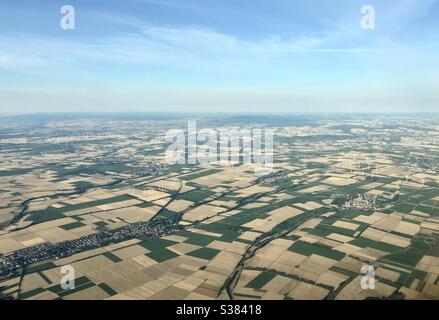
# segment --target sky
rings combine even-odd
[[[153,0],[28,0],[12,1],[0,0],[0,113],[139,111],[170,112],[439,112],[439,0]],[[60,10],[65,5],[71,5],[75,11],[75,30],[63,30],[59,23],[64,15]],[[363,5],[371,5],[375,11],[375,29],[361,29]]]

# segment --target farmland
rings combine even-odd
[[[13,299],[307,299],[315,300],[374,299],[439,299],[439,119],[391,115],[371,117],[314,118],[301,124],[292,115],[288,127],[285,119],[258,117],[231,119],[224,116],[214,119],[200,116],[199,127],[224,126],[249,127],[269,125],[275,129],[273,174],[262,177],[255,175],[253,164],[165,164],[166,131],[185,127],[187,119],[118,120],[98,119],[58,119],[18,126],[9,121],[0,123],[0,190],[0,291],[2,297]],[[62,289],[60,267],[71,265],[75,271],[75,289]],[[364,265],[374,266],[375,289],[364,290],[360,284]]]

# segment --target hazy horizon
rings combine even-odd
[[[439,101],[439,60],[438,56],[439,22],[439,2],[435,0],[420,0],[358,1],[336,0],[331,2],[296,0],[255,1],[145,0],[110,1],[48,1],[38,2],[26,0],[0,4],[0,97],[2,108],[14,113],[110,111],[150,112],[154,111],[177,112],[405,112],[435,112]],[[75,30],[64,30],[59,26],[63,15],[59,10],[66,4],[73,6],[75,13]],[[367,31],[361,28],[362,8],[365,4],[373,6],[375,14],[375,28]]]
[[[41,115],[69,115],[82,114],[86,115],[127,114],[153,114],[166,115],[170,114],[183,115],[192,115],[190,114],[199,115],[274,115],[272,116],[289,115],[293,116],[300,115],[347,115],[413,115],[432,114],[434,115],[439,114],[439,111],[366,111],[290,111],[274,111],[270,112],[266,111],[256,111],[252,112],[248,111],[229,111],[225,112],[211,111],[180,111],[176,112],[172,111],[131,111],[126,111],[53,111],[31,112],[9,113],[0,112],[0,116],[7,117]]]

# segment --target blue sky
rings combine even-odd
[[[0,2],[0,113],[15,113],[69,111],[83,111],[276,112],[342,112],[439,111],[439,0],[216,0],[61,0],[23,0]],[[62,30],[59,24],[61,17],[60,8],[66,4],[74,6],[76,14],[76,30]],[[361,7],[367,4],[375,7],[375,30],[364,30],[360,27]]]

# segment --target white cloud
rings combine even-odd
[[[136,111],[162,105],[169,109],[180,101],[182,105],[200,107],[204,105],[214,108],[229,105],[233,108],[250,103],[261,108],[271,101],[286,108],[295,103],[323,107],[328,97],[333,103],[367,105],[367,101],[361,104],[361,88],[352,94],[349,88],[342,87],[339,83],[353,79],[364,84],[378,82],[392,94],[371,91],[377,105],[384,101],[394,101],[403,104],[417,105],[416,95],[410,95],[405,91],[400,99],[397,92],[403,90],[401,84],[419,88],[425,85],[426,81],[437,78],[437,74],[427,70],[438,70],[437,43],[427,43],[424,38],[412,38],[407,42],[401,42],[395,35],[412,21],[425,16],[437,1],[431,0],[420,1],[402,0],[402,6],[396,8],[394,0],[384,12],[377,11],[377,31],[366,35],[359,27],[359,8],[354,13],[354,19],[343,23],[336,22],[325,32],[311,32],[298,35],[262,35],[249,39],[237,34],[228,34],[214,29],[196,25],[171,26],[147,25],[141,20],[129,16],[101,14],[100,18],[110,23],[128,26],[129,32],[115,32],[104,37],[70,37],[69,39],[31,34],[3,34],[0,38],[0,69],[46,79],[48,83],[75,83],[79,89],[56,87],[32,89],[24,86],[11,90],[4,88],[0,93],[1,100],[12,105],[51,105],[55,108],[59,101],[71,101],[83,104],[85,108],[102,105],[118,108],[124,104],[133,106]],[[86,81],[109,84],[113,88],[118,86],[114,83],[125,83],[118,76],[130,78],[132,69],[156,81],[152,72],[165,70],[172,77],[180,79],[199,75],[198,84],[203,87],[206,73],[210,79],[224,75],[231,85],[240,88],[239,82],[253,81],[273,86],[310,83],[326,81],[329,87],[333,81],[338,86],[335,96],[324,90],[316,90],[307,94],[289,93],[289,88],[271,92],[266,86],[249,92],[204,92],[194,91],[166,93],[148,92],[148,96],[135,91],[117,92],[112,89],[105,91],[84,89]],[[164,6],[178,6],[180,2],[159,2]],[[429,101],[437,101],[438,96],[428,91]],[[185,79],[175,87],[187,85]],[[376,78],[362,79],[372,73]],[[150,4],[159,0],[147,0]],[[384,22],[391,27],[383,28]]]
[[[196,10],[204,10],[204,7],[197,5],[191,4],[186,1],[178,0],[171,1],[167,0],[135,0],[135,1],[147,4],[160,6],[177,9]]]

